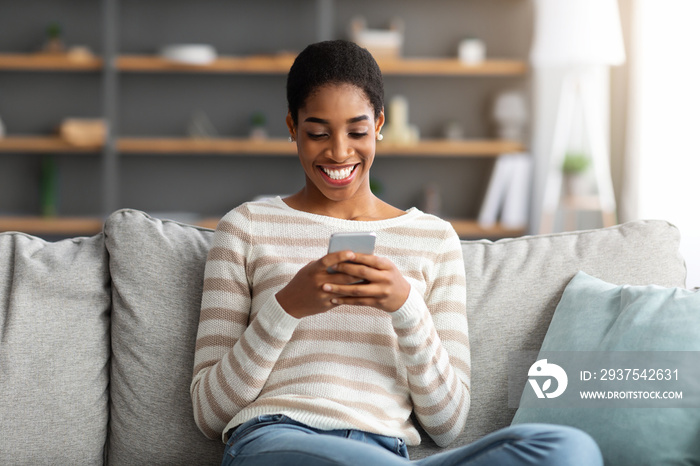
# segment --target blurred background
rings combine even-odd
[[[340,38],[358,41],[375,55],[385,75],[387,124],[373,171],[372,187],[379,196],[400,208],[415,206],[449,219],[463,239],[491,239],[605,226],[641,218],[665,219],[680,227],[682,252],[689,266],[688,287],[700,286],[700,219],[694,206],[700,151],[694,140],[700,107],[700,67],[694,57],[700,34],[694,24],[700,13],[697,0],[453,0],[302,0],[226,1],[222,0],[151,2],[132,0],[35,0],[28,2],[0,1],[0,230],[22,230],[51,239],[100,231],[103,218],[118,208],[137,208],[157,216],[210,226],[235,205],[262,196],[296,192],[304,181],[285,127],[285,75],[296,53],[314,41]]]

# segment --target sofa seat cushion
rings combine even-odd
[[[109,465],[166,464],[175,465],[220,464],[224,445],[205,438],[195,425],[189,388],[192,377],[195,343],[198,324],[205,261],[213,235],[212,231],[171,221],[154,219],[139,211],[123,210],[110,215],[105,224],[105,232],[113,290],[111,385],[112,396],[108,461]]]
[[[110,288],[106,252],[101,234],[88,238],[76,238],[51,243],[22,233],[1,233],[0,238],[0,464],[74,464],[87,465],[102,464],[107,433],[108,411],[108,385]]]

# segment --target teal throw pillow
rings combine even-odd
[[[579,272],[568,284],[554,314],[540,351],[575,351],[579,352],[636,351],[656,352],[681,351],[700,352],[700,292],[679,288],[664,288],[657,286],[617,286]],[[593,407],[543,408],[520,406],[513,420],[513,424],[536,422],[569,425],[585,430],[599,443],[606,465],[622,466],[659,465],[700,465],[700,408],[692,407],[657,408],[631,407]]]

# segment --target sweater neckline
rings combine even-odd
[[[398,226],[406,223],[406,222],[414,219],[422,213],[418,208],[412,207],[407,210],[401,215],[392,218],[380,220],[351,220],[338,218],[320,214],[311,213],[293,208],[284,202],[280,195],[268,199],[268,202],[287,211],[292,212],[296,215],[326,224],[341,227],[368,228],[379,229]]]

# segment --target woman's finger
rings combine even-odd
[[[356,260],[356,253],[349,251],[341,251],[328,254],[320,259],[319,263],[323,268],[325,270],[332,273],[331,271],[334,270],[337,265],[344,262]]]
[[[382,296],[385,294],[380,289],[380,287],[371,283],[361,283],[353,282],[355,283],[348,284],[328,283],[324,284],[322,288],[324,292],[346,297],[376,297],[380,295]]]
[[[363,254],[359,253],[355,253],[355,258],[351,261],[363,265],[380,270],[389,270],[393,268],[394,264],[388,259],[384,257],[375,255]]]
[[[360,264],[354,263],[342,263],[337,265],[337,271],[348,276],[354,277],[353,281],[348,283],[357,283],[358,281],[362,281],[372,283],[386,283],[389,281],[389,277],[386,271]]]

